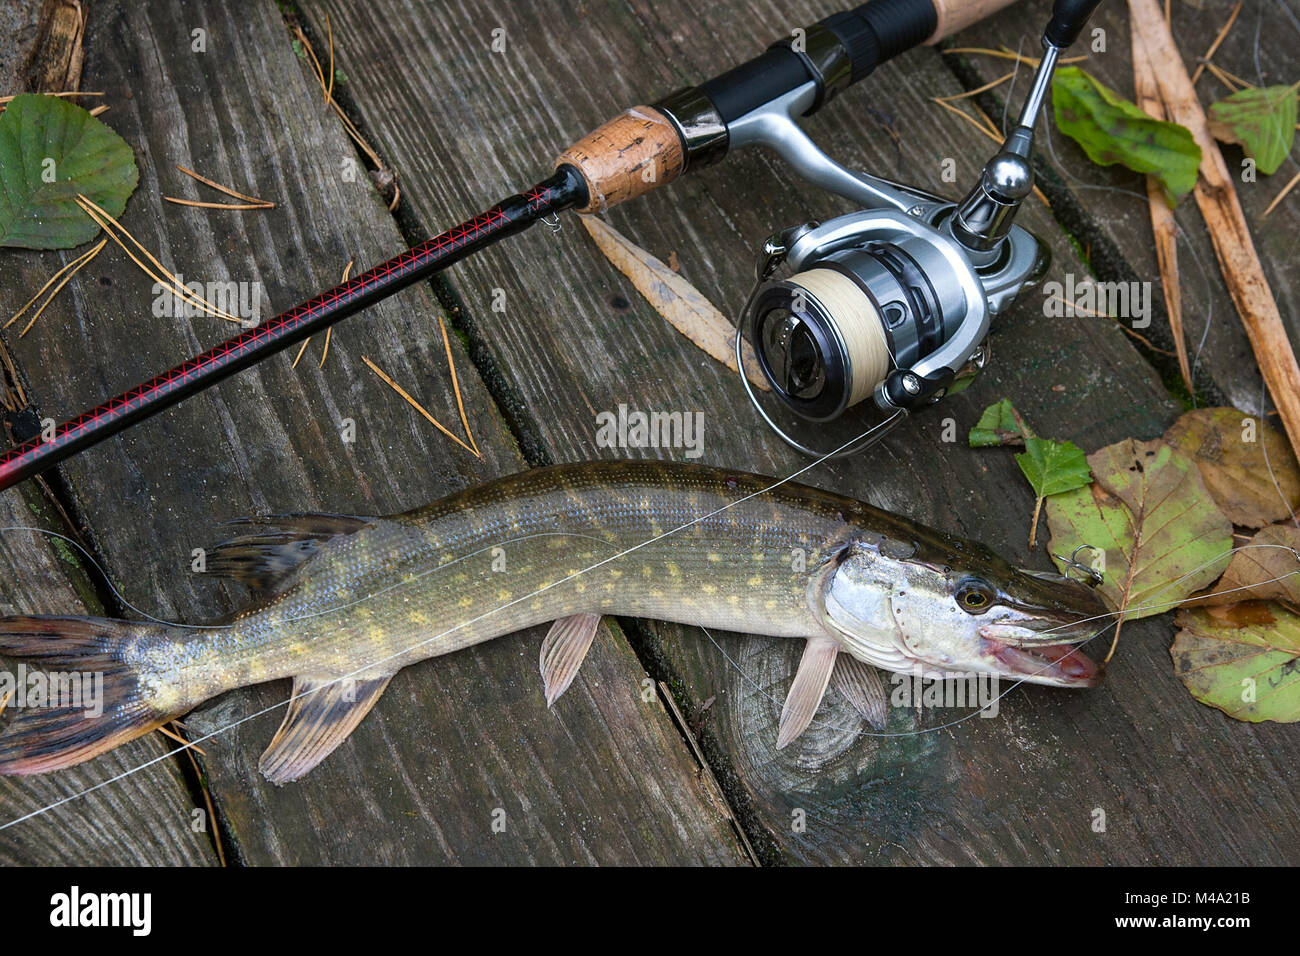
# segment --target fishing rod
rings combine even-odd
[[[718,161],[732,149],[759,144],[775,150],[808,181],[866,206],[864,212],[786,230],[766,242],[759,280],[742,317],[737,337],[748,328],[764,373],[787,408],[813,421],[828,421],[872,395],[891,428],[908,410],[936,400],[964,367],[979,359],[990,317],[1046,267],[1040,243],[1010,221],[1034,182],[1028,161],[1037,116],[1059,51],[1073,42],[1100,0],[1056,0],[1035,82],[1018,126],[963,202],[955,205],[919,190],[847,170],[822,152],[797,125],[885,61],[923,43],[932,43],[1007,5],[1012,0],[872,0],[777,41],[760,55],[702,84],[624,112],[559,154],[552,175],[459,225],[178,365],[0,455],[0,491],[494,243],[564,210],[594,214]],[[779,429],[741,378],[762,418],[796,449],[814,453]],[[788,280],[768,281],[783,263],[796,271]]]

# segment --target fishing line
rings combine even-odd
[[[851,439],[843,445],[767,486],[726,504],[719,508],[652,537],[612,556],[490,610],[393,654],[322,683],[211,731],[181,746],[165,752],[152,759],[92,786],[0,825],[1,831],[101,789],[250,721],[287,705],[304,696],[357,676],[398,658],[505,609],[527,600],[655,542],[712,518],[732,508],[790,482],[864,437],[865,433]]]

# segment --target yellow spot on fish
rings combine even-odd
[[[721,556],[717,553],[708,553],[706,557],[709,562],[713,563],[717,563],[722,560]]]
[[[670,561],[665,565],[669,575],[673,577],[681,577],[682,573],[680,567],[675,563]]]
[[[506,589],[499,589],[497,594],[498,600],[504,602],[510,600],[512,592]]]
[[[761,586],[763,582],[763,578],[757,574],[749,578],[746,582],[748,586],[753,587]]]
[[[467,595],[462,597],[458,603],[459,607],[464,608],[469,608],[474,604],[472,597]]]
[[[736,595],[731,595],[727,597],[727,603],[733,606],[739,604],[739,597]]]
[[[410,611],[407,616],[408,622],[421,625],[429,623],[429,618],[421,612],[417,611]]]
[[[707,583],[701,585],[701,589],[704,593],[712,595],[717,593],[718,589],[716,585]]]

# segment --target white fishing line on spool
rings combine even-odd
[[[875,388],[884,380],[891,367],[891,357],[882,318],[875,306],[862,289],[850,278],[837,270],[826,268],[815,268],[791,276],[788,281],[801,288],[822,305],[828,315],[833,316],[850,361],[851,388],[848,406],[855,405],[870,396]]]

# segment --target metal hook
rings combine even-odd
[[[1087,577],[1090,586],[1095,587],[1104,582],[1104,576],[1090,564],[1085,564],[1077,560],[1079,552],[1085,550],[1101,553],[1099,549],[1089,544],[1083,544],[1075,548],[1068,559],[1058,554],[1053,556],[1064,564],[1067,578],[1070,570],[1079,571]]]
[[[558,233],[561,228],[560,218],[557,213],[553,213],[548,216],[541,217],[540,221],[548,226],[553,233]]]

